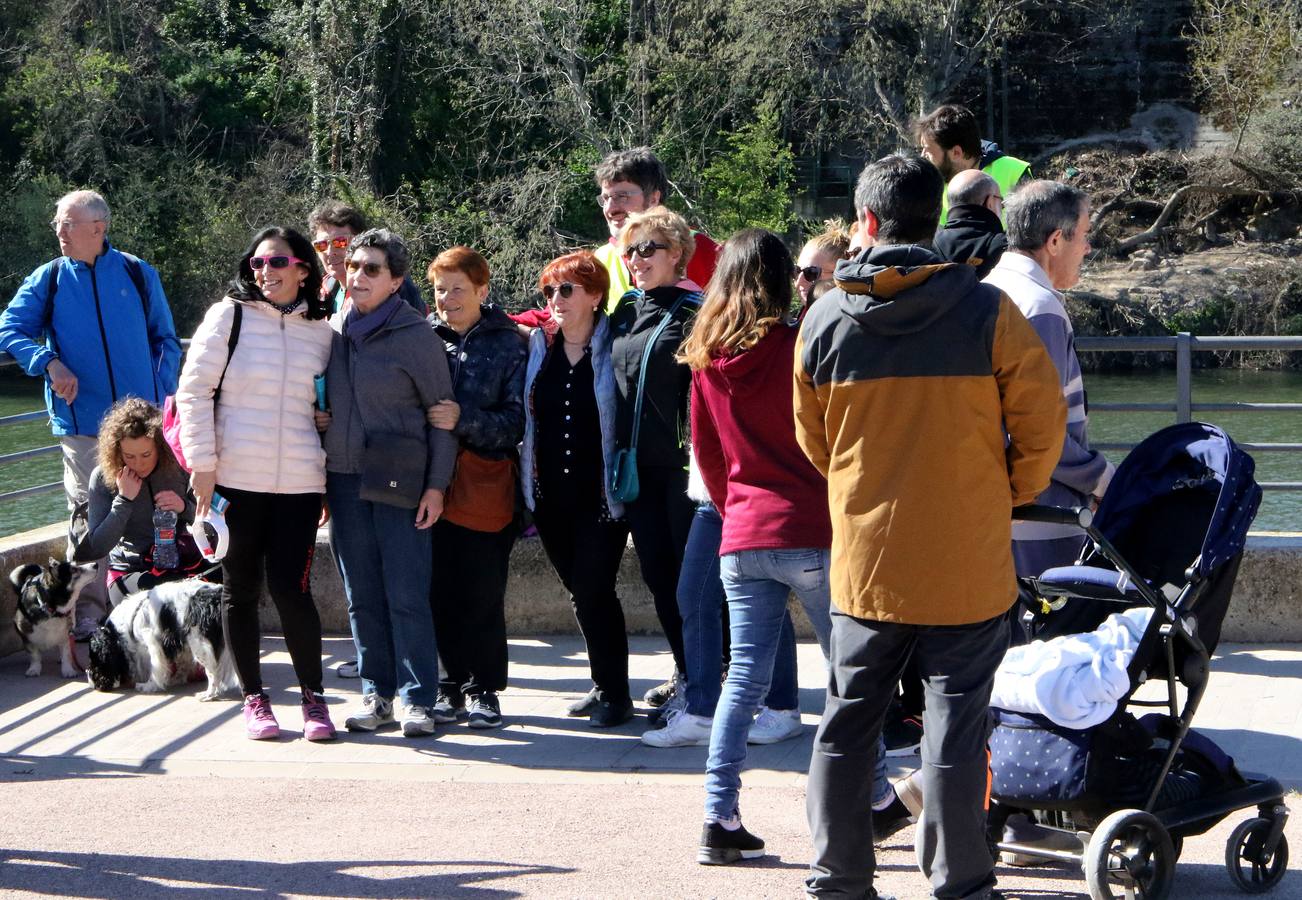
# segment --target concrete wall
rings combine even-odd
[[[1221,639],[1238,642],[1302,642],[1302,535],[1252,535],[1250,539]],[[574,633],[576,629],[567,595],[552,570],[537,538],[518,542],[513,554],[507,597],[508,630],[515,635]],[[347,607],[329,548],[322,531],[312,572],[312,586],[326,632],[348,633]],[[0,570],[7,582],[9,571],[25,562],[43,562],[62,553],[65,538],[61,526],[54,526],[0,540]],[[641,581],[635,552],[630,546],[621,566],[619,588],[629,632],[653,634],[659,631],[652,599]],[[0,656],[16,651],[21,646],[12,625],[15,597],[12,589],[0,590]],[[263,598],[263,622],[269,632],[280,628],[273,605]],[[813,637],[799,605],[791,604],[799,635]]]

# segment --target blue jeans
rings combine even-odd
[[[732,659],[714,718],[706,772],[706,819],[726,819],[739,814],[740,770],[745,761],[750,724],[774,672],[774,659],[788,595],[794,591],[810,620],[827,660],[831,628],[830,551],[825,548],[753,550],[727,554],[721,558],[721,575],[728,602],[731,635]],[[872,796],[874,804],[884,800],[892,788],[886,776],[885,747],[879,735],[877,743]]]
[[[429,707],[436,701],[439,680],[433,620],[429,599],[432,565],[431,531],[415,529],[415,511],[362,500],[359,495],[361,476],[328,473],[326,494],[331,514],[331,533],[342,576],[364,692],[373,692],[386,700],[398,695],[404,704]]]
[[[720,576],[719,551],[723,521],[712,503],[702,503],[696,510],[689,532],[677,589],[677,600],[682,619],[687,680],[686,699],[688,713],[708,718],[714,715],[721,690],[722,660],[725,651],[723,630],[725,595]],[[783,618],[771,684],[765,704],[775,709],[787,710],[799,708],[795,637],[789,614]]]

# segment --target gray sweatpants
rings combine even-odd
[[[809,772],[807,812],[816,854],[806,883],[810,896],[872,898],[875,865],[871,812],[872,776],[878,737],[894,689],[910,651],[916,655],[925,693],[924,730],[921,748],[924,812],[918,827],[916,847],[919,866],[930,881],[934,898],[986,898],[995,882],[993,861],[985,839],[988,774],[988,706],[994,673],[1009,643],[1006,616],[962,626],[920,626],[859,619],[833,609],[830,674],[824,713],[815,740]]]
[[[98,463],[98,439],[92,436],[66,435],[59,438],[62,451],[64,475],[63,479],[69,515],[73,512],[77,503],[86,500],[90,476]],[[109,604],[106,582],[106,566],[103,559],[95,562],[96,578],[82,589],[78,596],[74,624],[80,626],[83,631],[88,629],[108,612]],[[70,528],[66,559],[71,561],[74,553]]]

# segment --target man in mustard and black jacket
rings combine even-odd
[[[917,856],[937,898],[987,898],[996,880],[984,837],[987,778],[987,707],[994,673],[1009,640],[1006,615],[1017,595],[1011,548],[1011,509],[1032,500],[1047,486],[1063,443],[1066,415],[1054,366],[1035,331],[1005,294],[979,283],[971,266],[943,263],[928,247],[941,211],[942,175],[919,157],[891,156],[865,167],[854,195],[859,223],[873,245],[837,266],[835,288],[811,308],[802,325],[795,361],[797,437],[806,454],[827,478],[832,522],[832,661],[826,705],[811,761],[807,804],[816,855],[807,883],[810,896],[873,897],[871,774],[878,735],[905,657],[916,653],[926,693],[922,777],[926,808],[917,836]]]

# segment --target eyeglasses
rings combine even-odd
[[[657,250],[667,250],[671,249],[669,245],[650,240],[647,240],[632,244],[625,248],[622,255],[626,259],[631,259],[634,254],[644,259],[649,258],[654,255]]]
[[[254,256],[249,258],[249,264],[252,270],[261,270],[265,266],[274,269],[283,269],[292,264],[304,264],[302,260],[294,256],[276,255],[278,256]]]
[[[542,289],[542,293],[545,299],[550,301],[555,293],[564,299],[569,299],[572,295],[576,287],[573,283],[565,282],[558,285],[545,285]]]
[[[333,237],[335,238],[317,240],[312,242],[313,249],[319,253],[324,253],[328,248],[332,247],[335,249],[347,249],[351,239],[346,237]]]
[[[641,189],[634,191],[618,191],[608,194],[604,192],[596,196],[596,200],[599,206],[604,209],[613,202],[620,204],[622,206],[627,204],[634,198],[645,193]]]
[[[81,221],[77,221],[65,219],[54,219],[48,223],[56,234],[66,226],[69,230],[78,225],[85,224],[92,224],[104,221],[103,219],[98,219]]]
[[[374,278],[378,277],[387,268],[384,264],[373,262],[365,262],[365,263],[350,259],[346,263],[346,270],[351,273],[361,270],[369,277]]]
[[[815,282],[822,276],[822,266],[809,265],[811,266],[799,267],[795,270],[795,276],[797,279],[803,277],[806,281]]]

